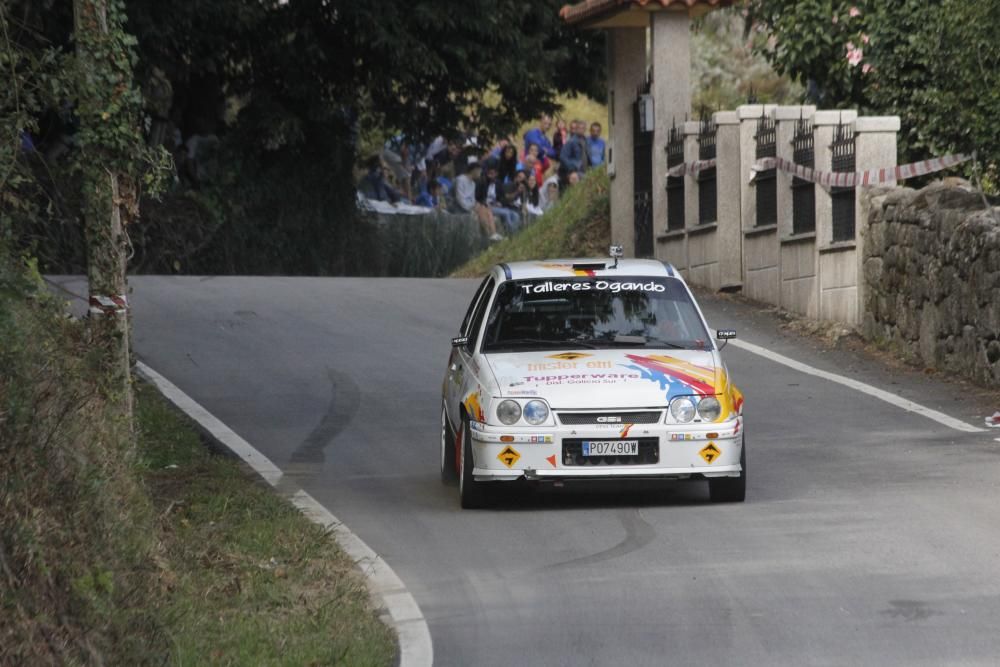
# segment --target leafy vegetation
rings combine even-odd
[[[363,272],[373,233],[355,213],[352,173],[361,137],[402,131],[416,137],[474,131],[487,135],[508,134],[523,120],[554,109],[558,90],[603,94],[603,36],[567,29],[557,16],[561,1],[480,0],[416,3],[406,0],[302,2],[219,0],[197,3],[164,3],[159,0],[114,0],[110,5],[127,13],[127,30],[135,36],[135,73],[144,101],[143,137],[150,146],[167,145],[178,164],[174,186],[162,203],[143,201],[146,227],[131,230],[137,268],[163,272],[339,274]],[[18,67],[37,61],[25,89],[45,92],[17,118],[6,116],[19,100],[1,101],[7,156],[36,166],[24,172],[35,180],[33,195],[46,219],[23,212],[8,216],[21,245],[35,249],[44,271],[81,271],[78,175],[64,167],[77,149],[80,98],[73,87],[71,3],[31,0],[0,0],[0,17],[7,37],[1,59]],[[19,146],[22,129],[30,134],[36,149],[26,154]]]
[[[995,39],[1000,29],[1000,1],[969,2],[965,0],[900,0],[888,3],[877,0],[750,0],[749,26],[768,32],[774,38],[758,48],[776,68],[807,85],[810,99],[829,107],[855,107],[870,115],[889,114],[901,116],[900,149],[904,160],[916,160],[953,151],[976,151],[992,178],[984,183],[996,193],[996,172],[1000,159],[1000,125],[995,120],[995,111],[1000,101],[1000,43]]]
[[[479,277],[499,262],[566,257],[590,257],[606,255],[610,244],[610,215],[609,180],[605,169],[593,169],[577,185],[568,189],[558,203],[537,220],[516,235],[497,243],[453,273],[452,277]]]
[[[691,58],[692,107],[695,112],[733,109],[742,104],[753,102],[773,104],[795,104],[800,102],[804,94],[803,87],[788,77],[777,73],[757,47],[766,46],[768,35],[759,31],[745,32],[741,5],[708,13],[692,25]]]
[[[81,323],[64,317],[64,305],[50,295],[32,265],[12,260],[0,242],[0,457],[4,462],[0,490],[0,664],[331,664],[388,665],[394,657],[394,638],[369,607],[367,590],[353,566],[321,528],[310,523],[287,503],[253,481],[232,461],[208,453],[196,432],[147,387],[138,393],[138,445],[102,397],[92,368],[98,362]]]

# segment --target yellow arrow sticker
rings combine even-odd
[[[509,445],[496,457],[509,468],[513,467],[521,457],[520,453]]]
[[[698,453],[706,463],[711,464],[722,454],[721,450],[713,443],[711,442]]]

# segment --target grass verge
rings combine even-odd
[[[493,245],[454,272],[451,277],[480,277],[492,266],[500,262],[556,258],[606,256],[610,242],[610,214],[609,181],[605,168],[591,170],[580,183],[568,189],[557,203],[540,218],[517,234]]]
[[[387,665],[393,662],[396,648],[394,634],[372,612],[364,579],[324,529],[314,524],[264,484],[252,481],[236,461],[209,452],[189,423],[150,386],[141,385],[137,399],[140,434],[140,464],[157,519],[158,541],[154,560],[163,597],[161,614],[170,635],[175,664],[290,665]]]
[[[389,665],[397,649],[393,632],[376,618],[362,577],[330,537],[262,483],[257,483],[234,461],[209,452],[192,426],[150,387],[138,387],[136,436],[126,424],[116,423],[94,380],[101,364],[83,324],[65,317],[65,305],[50,295],[32,264],[11,257],[0,240],[0,462],[0,665],[201,665]]]

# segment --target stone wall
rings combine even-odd
[[[917,191],[907,188],[873,189],[867,194],[864,209],[868,221],[863,260],[864,292],[862,334],[867,338],[885,344],[910,361],[954,373],[984,384],[1000,385],[1000,207],[986,212],[981,195],[963,187],[936,183]]]

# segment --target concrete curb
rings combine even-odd
[[[331,531],[344,551],[350,556],[367,579],[370,592],[387,614],[389,623],[397,633],[399,645],[399,667],[430,667],[433,662],[433,644],[427,623],[418,605],[403,582],[387,563],[340,520],[291,480],[284,478],[284,474],[275,464],[189,396],[161,375],[143,363],[137,362],[138,373],[157,388],[167,399],[201,426],[207,434],[246,463],[281,495],[294,504],[307,518]]]

